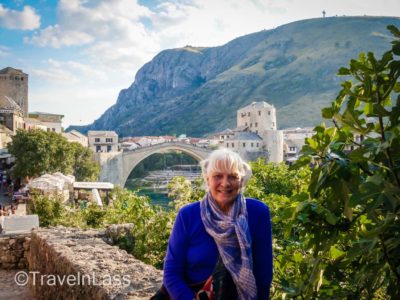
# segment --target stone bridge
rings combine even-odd
[[[142,161],[151,155],[157,153],[163,153],[173,151],[180,151],[190,156],[199,161],[207,157],[211,150],[204,148],[180,142],[167,142],[140,148],[133,150],[120,152],[100,153],[96,153],[98,161],[99,161],[101,166],[100,181],[107,181],[122,186],[124,186],[132,170]]]

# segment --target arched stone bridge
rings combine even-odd
[[[190,156],[199,161],[207,157],[211,150],[205,148],[199,147],[184,143],[178,142],[167,142],[128,151],[109,153],[96,153],[97,157],[100,162],[101,166],[100,181],[107,181],[122,186],[124,186],[132,170],[143,160],[153,154],[158,153],[163,153],[171,151],[180,151]]]

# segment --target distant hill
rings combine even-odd
[[[121,91],[116,103],[91,125],[69,127],[84,132],[91,130],[115,130],[121,136],[180,134],[185,133],[191,136],[201,136],[208,133],[235,127],[236,121],[236,110],[254,101],[266,101],[276,106],[279,128],[311,126],[321,121],[320,109],[328,104],[336,95],[340,88],[340,83],[343,79],[336,76],[337,70],[342,66],[347,66],[350,58],[356,58],[361,51],[371,51],[378,55],[390,48],[391,35],[385,26],[392,24],[400,28],[400,18],[388,17],[331,17],[298,21],[269,30],[265,30],[237,38],[222,46],[209,48],[187,47],[162,51],[138,71],[134,82],[130,87]]]

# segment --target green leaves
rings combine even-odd
[[[378,60],[373,53],[366,54],[361,53],[358,60],[351,60],[349,68],[339,68],[339,75],[352,76],[354,81],[345,81],[338,96],[331,106],[322,110],[323,117],[333,120],[335,126],[331,128],[323,126],[315,127],[316,134],[306,142],[306,146],[302,150],[303,156],[300,161],[312,160],[317,162],[312,170],[311,178],[308,190],[311,198],[297,205],[296,220],[304,227],[304,231],[300,231],[300,236],[309,236],[308,245],[325,264],[325,270],[319,291],[329,292],[339,289],[346,291],[344,298],[379,298],[383,293],[394,299],[400,297],[400,259],[398,255],[400,250],[400,154],[400,85],[398,81],[400,74],[400,61],[395,58],[400,52],[400,31],[393,26],[388,27],[396,38],[392,43],[393,47]],[[313,285],[313,291],[317,290],[320,285]],[[320,242],[323,234],[325,243]],[[397,100],[393,106],[392,97]],[[303,295],[310,295],[305,290]],[[324,246],[330,245],[328,251]],[[319,263],[315,268],[321,268]]]
[[[16,163],[13,172],[15,177],[36,177],[46,173],[61,172],[65,174],[71,174],[75,175],[77,180],[95,180],[99,174],[100,168],[93,159],[91,150],[77,143],[70,143],[63,137],[59,134],[54,132],[47,132],[37,129],[27,131],[19,130],[15,136],[13,136],[12,141],[8,146],[8,150],[16,158]]]

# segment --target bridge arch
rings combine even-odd
[[[211,151],[210,149],[194,146],[189,144],[177,142],[167,142],[158,144],[129,151],[125,151],[106,161],[102,166],[100,178],[101,180],[108,181],[121,186],[125,186],[127,179],[134,168],[142,161],[153,154],[158,153],[163,153],[171,151],[180,151],[194,158],[195,160],[200,161],[206,158]]]

